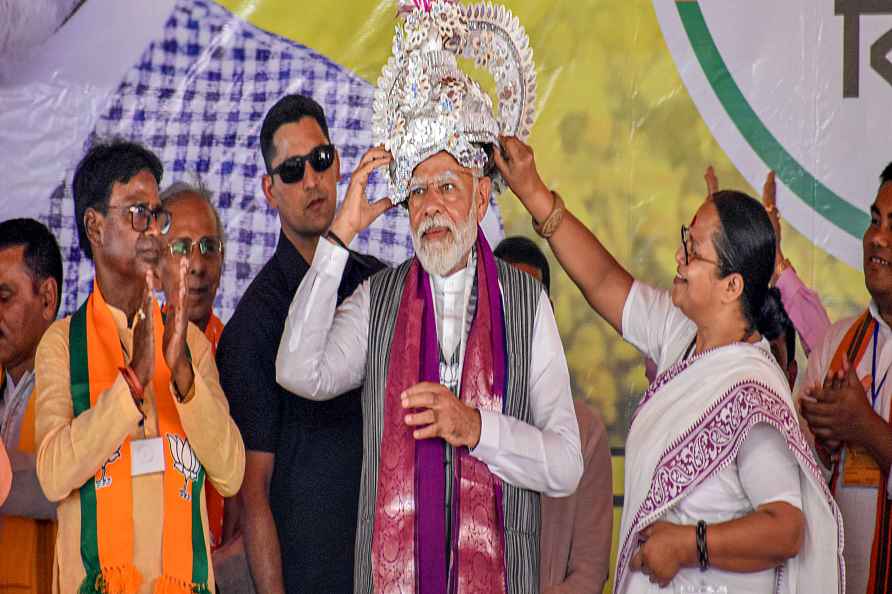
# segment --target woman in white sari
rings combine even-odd
[[[632,422],[626,446],[625,496],[614,588],[616,594],[657,592],[669,585],[677,592],[843,594],[842,527],[838,511],[801,431],[789,387],[762,334],[778,323],[779,295],[768,287],[775,259],[775,235],[763,205],[743,193],[727,191],[711,195],[698,210],[690,226],[682,228],[682,241],[676,254],[677,272],[671,291],[661,291],[633,279],[584,225],[564,209],[559,197],[548,190],[537,173],[531,149],[514,138],[504,138],[495,159],[500,172],[532,216],[536,230],[548,240],[556,256],[591,305],[622,336],[658,364],[658,376],[641,401]]]

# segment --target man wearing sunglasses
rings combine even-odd
[[[312,98],[291,94],[280,99],[265,116],[259,137],[266,172],[261,183],[266,202],[278,212],[281,230],[276,251],[245,292],[235,312],[224,329],[217,356],[221,380],[247,447],[246,477],[239,497],[242,503],[241,524],[252,577],[258,593],[352,593],[353,553],[362,453],[362,417],[360,401],[355,390],[329,402],[317,403],[302,399],[276,385],[275,356],[293,295],[308,269],[321,238],[330,227],[336,207],[336,187],[340,172],[339,155],[332,145],[323,110]],[[379,261],[350,252],[344,276],[337,292],[337,302],[350,295],[360,282],[382,267]]]
[[[75,216],[81,250],[95,263],[95,278],[89,298],[73,315],[54,323],[45,334],[36,354],[36,424],[38,477],[48,500],[59,502],[55,592],[72,592],[98,589],[145,594],[155,591],[174,591],[181,584],[192,584],[195,589],[214,591],[215,585],[208,549],[208,525],[203,486],[210,482],[222,495],[233,496],[240,486],[244,468],[244,448],[239,432],[229,415],[209,343],[196,327],[188,323],[186,305],[188,265],[182,260],[177,280],[166,295],[167,309],[164,315],[153,296],[172,216],[160,203],[158,188],[163,169],[157,157],[142,146],[127,141],[114,141],[92,147],[76,168],[72,183]]]

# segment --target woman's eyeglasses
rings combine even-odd
[[[689,249],[689,245],[691,245],[690,228],[685,225],[681,225],[681,241],[683,249],[685,266],[689,266],[690,262],[698,260],[718,266],[718,262],[713,260],[707,259],[693,253],[693,249]]]

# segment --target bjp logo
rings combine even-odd
[[[185,479],[184,484],[178,494],[188,502],[191,498],[188,487],[190,481],[194,482],[198,479],[200,468],[200,463],[186,439],[182,439],[177,435],[168,433],[167,436],[174,467]]]
[[[107,466],[120,458],[120,446],[114,452],[101,467],[101,475],[99,479],[95,480],[95,488],[99,489],[107,487],[112,484],[112,478],[107,476]]]

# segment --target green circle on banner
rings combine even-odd
[[[815,244],[852,266],[861,267],[860,239],[869,221],[868,208],[875,195],[880,171],[892,158],[888,140],[892,137],[892,64],[887,56],[892,44],[892,4],[883,13],[869,3],[852,0],[801,0],[779,4],[770,0],[755,0],[746,3],[704,2],[693,0],[654,0],[654,5],[662,30],[686,86],[710,130],[744,176],[757,188],[769,169],[777,172],[780,206],[786,219]],[[853,23],[857,23],[858,39],[851,41]]]

